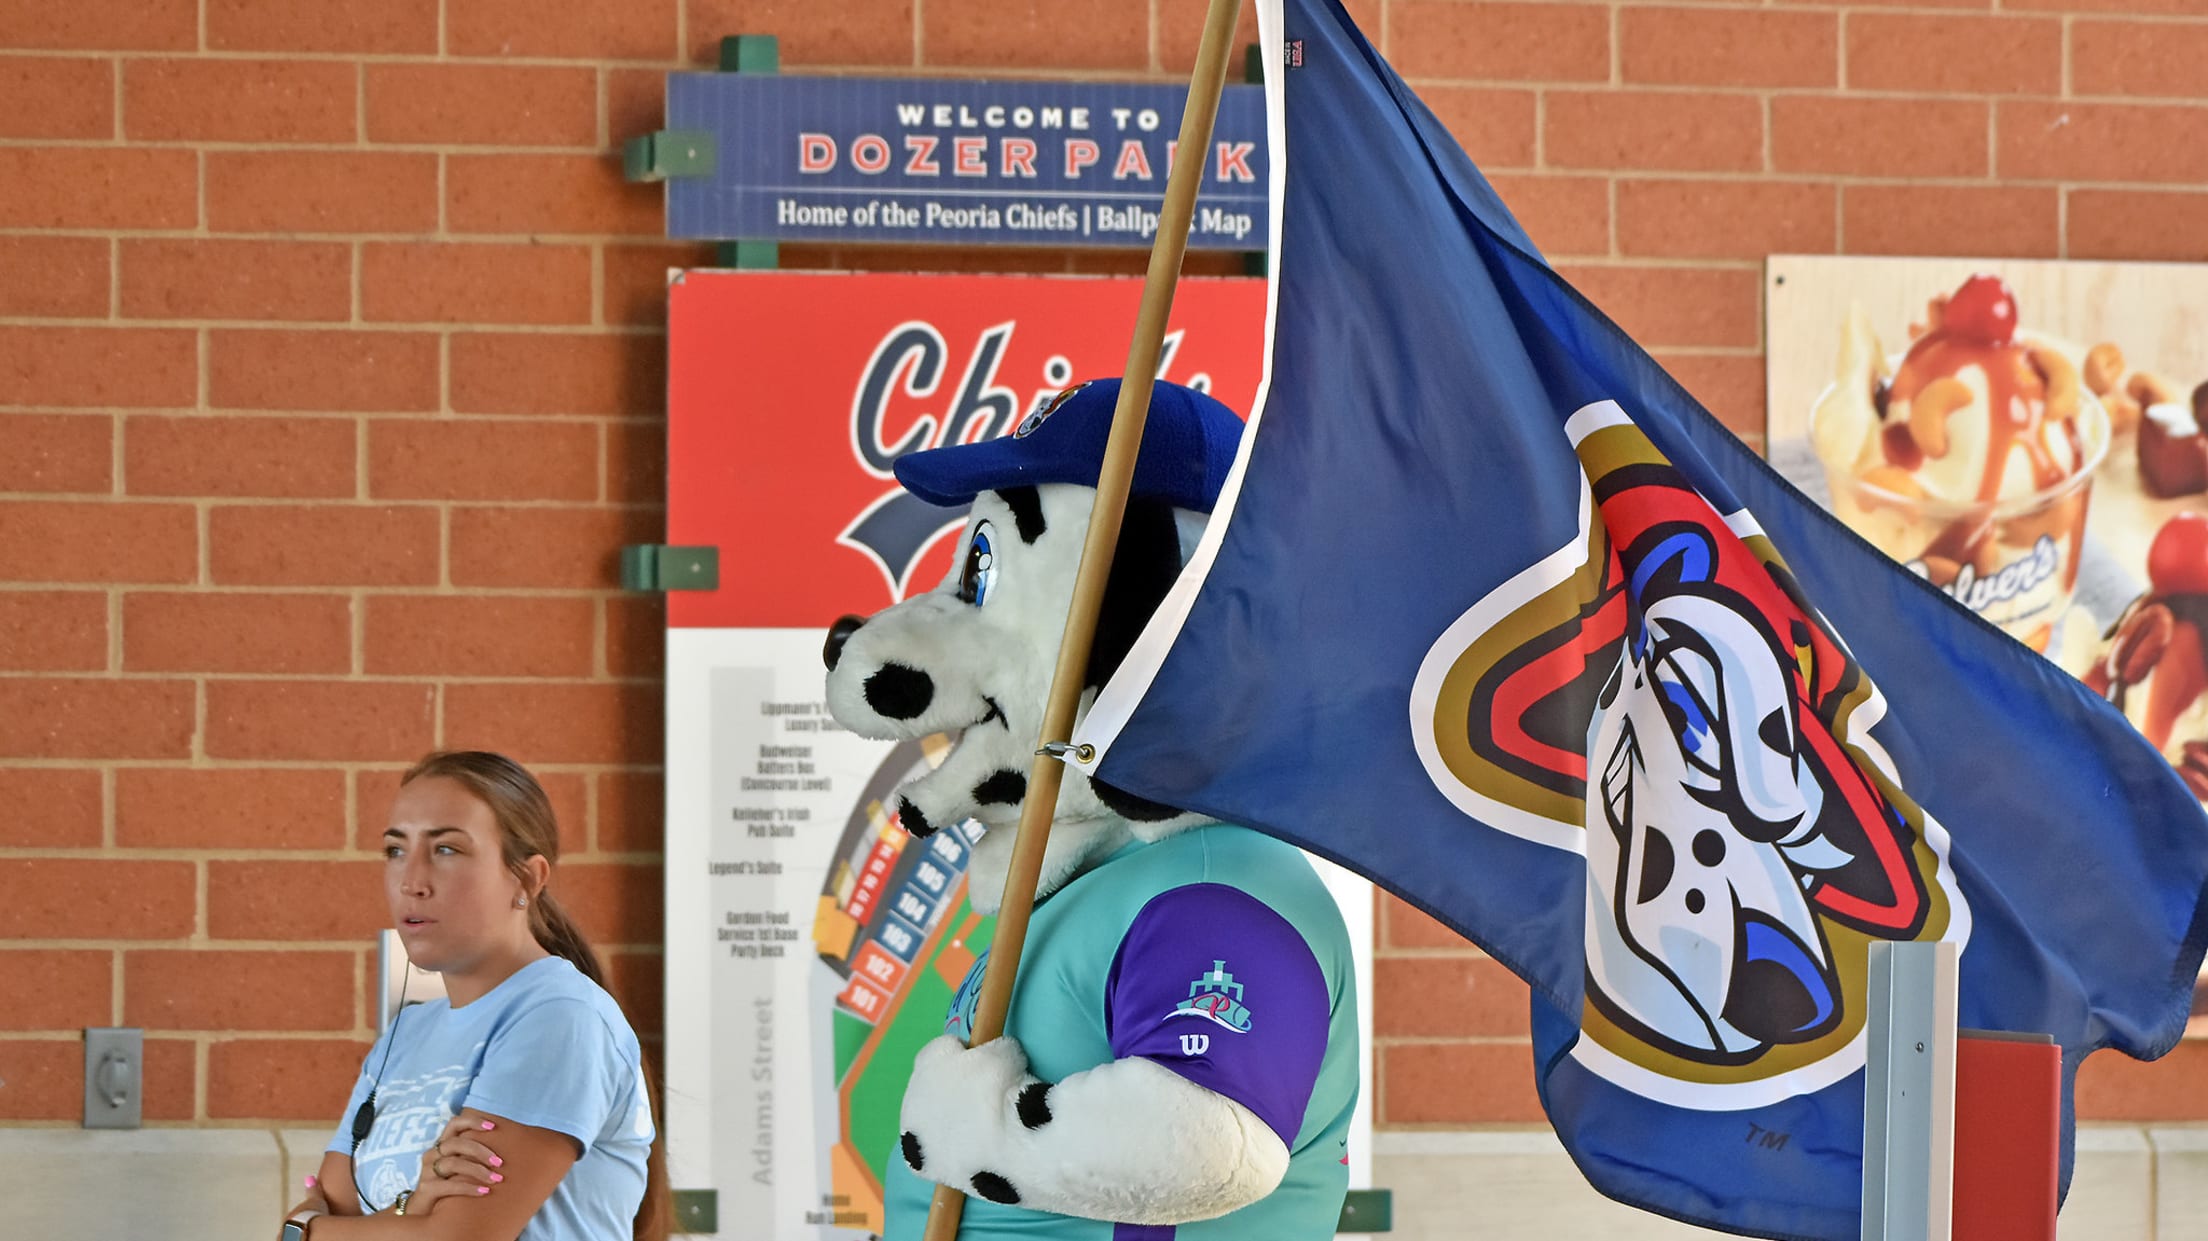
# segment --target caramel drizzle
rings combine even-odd
[[[1890,390],[1890,401],[1912,400],[1934,379],[1956,375],[1975,364],[1986,377],[1989,430],[1987,458],[1977,497],[1981,503],[1996,500],[2010,454],[2021,448],[2030,467],[2035,491],[2051,487],[2068,477],[2068,470],[2056,461],[2042,437],[2032,433],[2045,421],[2045,383],[2024,348],[1958,337],[1937,328],[1915,342],[1896,371]],[[2075,425],[2066,427],[2074,461],[2084,459]],[[1904,468],[1914,468],[1918,462],[1893,461]]]

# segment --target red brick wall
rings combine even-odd
[[[340,1104],[370,1030],[367,942],[382,920],[371,843],[399,769],[431,746],[495,745],[543,771],[566,824],[559,883],[616,965],[617,988],[648,1035],[659,1023],[659,609],[616,590],[615,549],[661,532],[662,268],[705,261],[705,249],[661,240],[657,189],[621,183],[619,141],[657,126],[662,73],[709,64],[721,34],[776,33],[792,71],[1171,77],[1192,59],[1200,1],[582,0],[557,7],[507,0],[0,0],[0,1082],[0,1121],[68,1121],[79,1108],[82,1025],[146,1027],[150,1119],[327,1121]],[[2085,0],[1728,4],[1363,0],[1351,7],[1495,179],[1557,262],[1745,436],[1761,437],[1760,258],[1774,251],[2202,259],[2208,252],[2208,17],[2200,0]],[[1535,1118],[1522,988],[1431,922],[1392,903],[1381,916],[1377,1019],[1382,1123],[1443,1126]],[[2208,1117],[2208,1059],[2191,1046],[2156,1068],[2097,1063],[2085,1076],[2086,1115]],[[1135,272],[1141,255],[786,248],[789,265]]]

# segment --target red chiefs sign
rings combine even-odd
[[[668,625],[675,628],[825,626],[844,613],[870,613],[939,582],[965,512],[928,505],[899,488],[890,467],[905,452],[1003,435],[1037,405],[1075,381],[1121,374],[1141,292],[1139,278],[696,271],[686,272],[670,289],[668,543],[719,548],[720,589],[669,593]],[[1261,375],[1264,281],[1185,279],[1178,287],[1159,368],[1160,377],[1207,391],[1246,415]]]

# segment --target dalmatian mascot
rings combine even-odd
[[[945,1033],[920,1051],[902,1104],[900,1152],[884,1185],[890,1241],[919,1239],[935,1182],[969,1193],[961,1238],[1330,1238],[1347,1189],[1346,1133],[1356,1097],[1359,1056],[1350,945],[1337,908],[1303,854],[1267,836],[1154,803],[1068,770],[1056,809],[1004,1037],[967,1049],[985,958],[975,964],[946,1014]],[[825,644],[830,712],[856,734],[889,740],[947,733],[956,740],[939,767],[899,789],[901,825],[921,837],[970,817],[985,827],[969,867],[975,908],[996,912],[1120,384],[1099,380],[1068,389],[999,439],[905,455],[894,467],[902,485],[931,504],[970,507],[954,569],[940,586],[869,617],[839,620]],[[1087,670],[1084,713],[1175,580],[1220,492],[1242,429],[1232,411],[1202,393],[1158,382]]]

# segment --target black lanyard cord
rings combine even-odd
[[[381,1209],[374,1206],[366,1196],[359,1176],[358,1151],[373,1128],[376,1118],[376,1098],[380,1083],[396,1041],[396,1028],[406,1005],[406,992],[413,968],[410,959],[402,976],[402,986],[398,1007],[394,1012],[391,1026],[387,1032],[386,1047],[369,1094],[355,1114],[351,1126],[353,1143],[350,1155],[354,1162],[353,1176],[356,1193],[368,1215],[378,1214]]]

